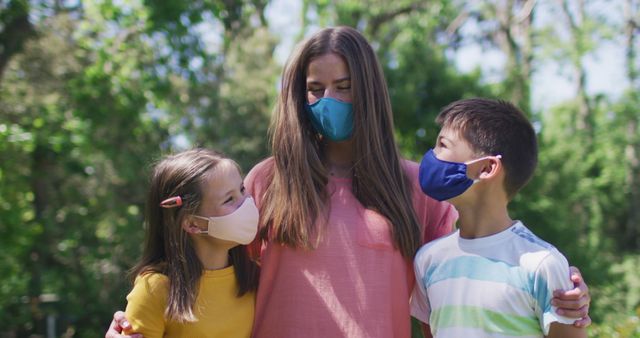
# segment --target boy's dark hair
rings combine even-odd
[[[536,135],[532,125],[522,111],[512,104],[505,101],[480,98],[473,98],[456,101],[450,104],[443,109],[436,118],[436,122],[443,128],[451,129],[458,132],[466,140],[477,155],[502,155],[501,160],[505,170],[504,188],[510,200],[528,182],[533,175],[537,162],[538,153]]]

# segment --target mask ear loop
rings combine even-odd
[[[197,226],[198,230],[197,234],[208,234],[209,224],[212,220],[206,217],[201,216],[197,215],[191,215],[191,217],[193,217],[207,221],[207,228],[208,229],[204,230]]]
[[[502,155],[500,154],[496,154],[498,155],[494,155],[482,157],[478,159],[465,163],[466,166],[472,165],[478,162],[494,157],[498,159],[502,159]],[[473,179],[473,185],[481,180],[478,178],[475,179]]]

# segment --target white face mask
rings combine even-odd
[[[259,219],[258,210],[252,198],[248,196],[243,203],[238,209],[231,213],[223,216],[215,217],[207,217],[192,215],[197,218],[208,220],[208,230],[202,230],[199,232],[220,239],[234,242],[245,245],[250,243],[255,237],[257,231]]]

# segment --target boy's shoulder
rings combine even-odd
[[[557,249],[551,244],[542,239],[535,234],[519,220],[515,225],[508,229],[513,233],[513,234],[525,242],[529,244],[534,247],[539,247],[540,249],[553,250]]]
[[[551,244],[538,237],[521,222],[517,221],[514,225],[500,233],[492,236],[474,239],[460,239],[459,231],[455,231],[448,235],[425,244],[419,249],[416,255],[416,261],[424,261],[446,257],[450,258],[459,254],[479,256],[496,261],[501,261],[513,266],[518,265],[531,272],[540,269],[542,264],[557,262],[563,265],[567,259]]]
[[[561,268],[568,267],[568,262],[565,256],[553,245],[537,236],[527,227],[521,222],[519,222],[509,229],[517,240],[513,243],[514,250],[522,267],[532,272],[538,271],[544,269],[550,265],[556,265]]]
[[[435,253],[439,253],[448,252],[443,250],[457,245],[457,238],[459,238],[459,231],[454,231],[444,236],[436,239],[435,239],[421,246],[418,250],[415,256],[417,260],[420,257],[431,255]]]

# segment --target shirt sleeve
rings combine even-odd
[[[429,324],[430,308],[425,285],[423,281],[424,273],[424,265],[419,252],[414,261],[414,267],[416,282],[413,289],[410,301],[411,307],[411,315],[426,324]]]
[[[161,275],[152,273],[137,277],[132,290],[127,297],[128,302],[125,313],[127,320],[131,323],[132,330],[126,334],[136,333],[140,333],[146,338],[158,338],[163,337],[165,329],[165,318],[164,314],[166,306],[167,288],[167,280]]]
[[[550,305],[554,290],[568,290],[573,288],[573,284],[570,279],[570,273],[568,263],[565,257],[553,248],[550,253],[541,261],[535,274],[535,278],[533,291],[538,305],[536,309],[544,335],[548,335],[551,323],[556,322],[564,324],[573,324],[577,318],[573,318],[562,316],[557,313],[557,307]]]

